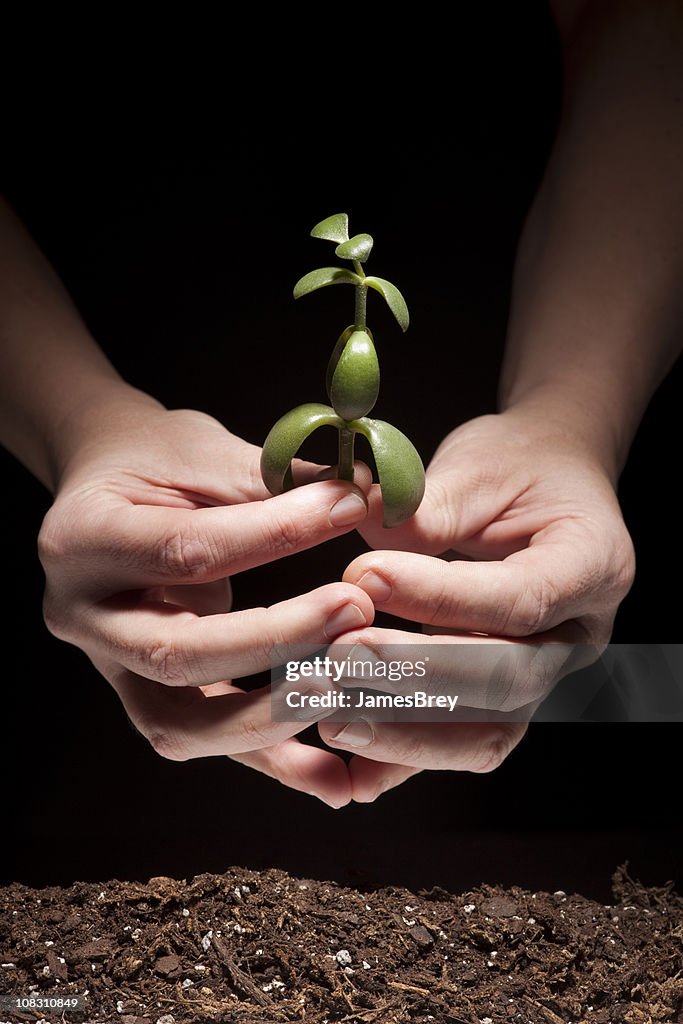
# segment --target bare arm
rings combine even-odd
[[[633,550],[615,495],[615,483],[646,404],[679,351],[683,329],[683,62],[681,38],[683,7],[668,0],[554,0],[566,66],[564,110],[550,161],[524,230],[517,258],[508,342],[500,391],[501,413],[465,423],[444,440],[428,469],[425,499],[413,520],[391,532],[381,529],[381,497],[373,494],[369,520],[359,528],[374,550],[349,565],[343,579],[364,588],[379,609],[426,625],[430,636],[420,638],[421,649],[432,643],[438,694],[450,667],[443,665],[444,652],[452,652],[450,672],[453,688],[473,708],[515,709],[510,723],[477,726],[375,723],[335,736],[331,722],[318,726],[332,746],[357,752],[350,764],[355,800],[369,800],[424,768],[487,771],[501,762],[524,734],[525,710],[544,698],[554,683],[553,656],[512,671],[493,692],[485,679],[463,671],[458,645],[471,645],[480,633],[514,654],[527,650],[530,636],[550,652],[566,640],[599,649],[610,639],[614,616],[634,577]],[[391,644],[415,642],[415,634],[369,627],[343,640],[367,644],[379,659],[391,658]],[[432,557],[450,551],[450,559]]]
[[[621,469],[634,433],[650,397],[681,348],[683,328],[683,7],[668,0],[628,0],[578,4],[556,0],[555,9],[565,48],[565,106],[554,150],[523,234],[517,261],[507,351],[501,385],[501,408],[537,408],[594,448],[613,478]]]
[[[190,410],[167,411],[155,399],[125,384],[95,343],[58,278],[9,206],[0,200],[0,438],[56,496],[39,536],[39,551],[46,575],[45,616],[51,632],[83,649],[115,689],[134,724],[162,755],[176,760],[226,754],[338,808],[351,798],[348,774],[341,758],[299,743],[295,736],[309,724],[272,722],[269,686],[248,694],[231,682],[267,667],[274,647],[281,642],[312,644],[311,651],[356,624],[372,621],[373,605],[360,589],[336,582],[272,606],[232,612],[229,576],[347,532],[367,513],[364,489],[338,480],[320,480],[270,500],[259,474],[260,449],[233,435],[212,418]],[[299,470],[314,480],[320,467],[299,465]],[[358,467],[358,480],[369,486],[368,468]]]
[[[7,447],[51,490],[55,490],[64,464],[76,441],[76,434],[83,435],[87,418],[106,404],[134,402],[160,408],[154,400],[129,386],[120,377],[95,342],[59,279],[8,204],[0,197],[0,402],[0,442]]]

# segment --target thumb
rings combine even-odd
[[[400,526],[389,528],[383,527],[383,509],[380,485],[373,485],[368,496],[368,516],[357,528],[364,540],[374,549],[412,551],[432,555],[440,554],[452,546],[458,523],[462,524],[460,513],[462,503],[462,492],[468,485],[460,475],[457,486],[442,474],[431,473],[427,470],[425,494],[419,507],[413,516]]]

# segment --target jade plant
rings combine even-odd
[[[349,284],[355,287],[355,321],[343,331],[334,348],[327,367],[326,386],[331,405],[306,402],[282,416],[271,430],[264,444],[261,461],[262,479],[273,495],[294,487],[291,463],[306,438],[321,426],[333,426],[339,431],[337,478],[354,482],[354,445],[356,434],[362,434],[368,441],[373,453],[382,494],[385,527],[395,527],[414,514],[423,498],[425,484],[424,468],[418,452],[408,438],[390,423],[367,417],[377,401],[380,379],[379,366],[372,333],[366,323],[367,289],[373,289],[383,296],[402,330],[407,330],[409,323],[408,309],[401,293],[390,281],[374,276],[366,276],[363,267],[373,247],[373,238],[366,233],[349,238],[347,213],[327,217],[311,230],[311,236],[336,243],[335,255],[351,264],[353,269],[344,266],[326,267],[307,273],[294,287],[294,299],[332,284]]]

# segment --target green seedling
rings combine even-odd
[[[355,288],[355,322],[344,330],[334,348],[327,367],[326,386],[331,406],[315,403],[301,405],[287,413],[274,425],[264,443],[261,461],[262,478],[270,492],[275,495],[294,487],[291,463],[306,438],[321,426],[334,426],[339,432],[338,478],[353,482],[355,437],[358,432],[368,440],[375,460],[383,502],[385,527],[394,527],[408,519],[419,507],[425,489],[425,474],[420,456],[408,438],[390,423],[368,417],[378,398],[380,373],[373,337],[366,323],[367,289],[372,288],[383,296],[402,330],[407,330],[409,323],[408,309],[400,291],[389,281],[365,274],[363,267],[373,247],[373,238],[367,234],[358,234],[349,239],[347,214],[336,214],[317,224],[311,232],[312,236],[337,243],[334,255],[351,263],[353,270],[341,266],[321,268],[308,273],[294,287],[294,299],[331,284],[352,284]]]

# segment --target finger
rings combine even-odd
[[[83,609],[70,630],[77,631],[79,645],[140,675],[171,686],[203,685],[227,678],[234,679],[265,670],[287,659],[288,645],[301,645],[302,653],[309,653],[344,632],[371,622],[374,614],[372,603],[363,590],[338,582],[324,586],[310,593],[272,606],[218,615],[199,616],[172,604],[157,603],[130,605],[130,595],[124,595]],[[69,640],[70,631],[67,626],[60,635]]]
[[[589,613],[595,617],[596,640],[603,640],[619,600],[620,586],[610,554],[590,533],[590,527],[580,522],[562,521],[539,533],[529,547],[498,562],[446,561],[406,552],[373,552],[359,557],[346,569],[343,579],[365,590],[378,608],[404,618],[463,631],[512,636],[527,636],[550,629],[567,620]]]
[[[344,749],[374,761],[391,763],[419,769],[469,771],[479,773],[489,772],[498,767],[520,741],[528,727],[523,723],[499,723],[495,724],[465,723],[385,723],[359,719],[346,723],[320,721],[318,728],[322,739],[334,749]]]
[[[328,751],[306,745],[295,739],[289,739],[262,750],[231,755],[232,759],[263,773],[291,788],[318,798],[334,809],[338,809],[349,803],[352,798],[352,788],[348,768],[343,759]]]
[[[383,793],[402,784],[410,778],[422,772],[421,768],[367,759],[360,755],[354,755],[349,763],[348,769],[351,780],[353,802],[369,803],[374,801]]]
[[[182,761],[198,757],[243,755],[281,744],[308,727],[311,721],[273,721],[271,713],[270,686],[247,693],[230,684],[228,692],[215,696],[206,696],[199,688],[187,687],[172,689],[111,664],[105,667],[99,661],[98,668],[109,680],[122,702],[131,722],[161,756],[171,760]],[[336,784],[335,793],[345,793],[338,774],[336,778],[323,776],[319,781],[316,777],[316,792],[323,791],[328,784]],[[298,771],[297,782],[303,787],[304,759],[291,756],[290,767]],[[310,768],[320,764],[320,759],[312,759]],[[264,763],[273,763],[266,758]]]
[[[145,593],[146,598],[151,601],[155,600],[175,605],[193,612],[199,616],[218,614],[229,612],[232,605],[232,590],[229,578],[225,578],[210,583],[153,588]]]
[[[102,582],[102,592],[109,593],[117,589],[210,582],[306,549],[346,533],[364,519],[367,513],[366,495],[359,488],[344,481],[330,480],[313,483],[266,500],[242,504],[191,509],[144,505],[122,504],[104,514],[93,512],[93,520],[76,535],[69,537],[68,549],[58,549],[61,573],[67,565],[72,578],[91,587],[93,576]],[[44,555],[47,563],[54,553]]]
[[[425,486],[425,494],[419,507],[413,516],[397,527],[387,528],[383,527],[384,511],[380,486],[375,484],[368,494],[368,515],[357,527],[364,540],[372,549],[410,551],[437,555],[453,544],[453,503],[450,493],[446,495],[438,479],[430,475],[428,469]]]
[[[568,640],[566,627],[537,636],[536,642],[488,637],[458,636],[447,634],[422,635],[402,630],[370,628],[345,634],[327,649],[326,654],[335,668],[334,677],[342,688],[357,691],[352,700],[361,702],[366,689],[401,695],[414,701],[419,697],[422,703],[404,705],[408,709],[417,708],[416,714],[454,715],[461,707],[508,713],[516,712],[519,719],[527,721],[540,701],[544,700],[563,676],[594,660],[599,653],[594,646],[576,644]]]

